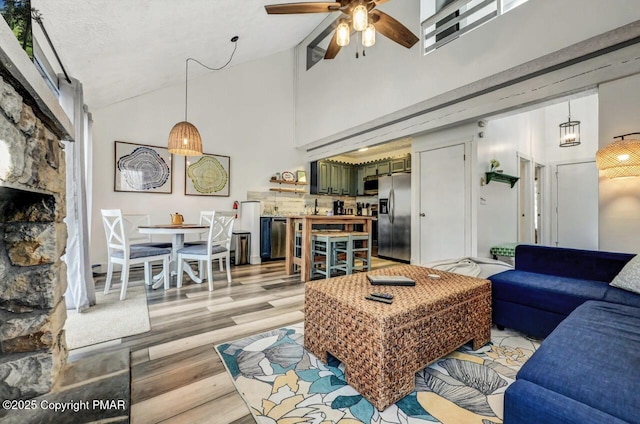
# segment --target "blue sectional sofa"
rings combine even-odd
[[[564,423],[578,424],[589,423],[640,423],[640,295],[608,285],[635,255],[522,245],[517,247],[515,269],[492,276],[493,306],[493,318],[496,325],[512,328],[537,337],[546,337],[540,347],[518,372],[516,381],[505,392],[504,417],[505,424]]]
[[[527,245],[518,245],[516,249],[515,268],[489,277],[492,283],[493,321],[495,325],[511,328],[532,336],[542,338],[546,337],[575,309],[587,300],[599,300],[640,307],[640,296],[608,285],[634,255],[630,254],[616,253]]]
[[[518,372],[516,381],[509,386],[505,394],[504,420],[505,424],[573,423],[577,424],[598,423],[640,423],[640,308],[600,301],[587,301],[573,312],[543,342],[540,347]]]

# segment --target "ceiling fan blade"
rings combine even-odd
[[[375,0],[373,1],[376,5],[377,6],[381,4],[383,4],[389,1],[390,0]]]
[[[376,30],[381,34],[401,45],[409,49],[419,41],[418,37],[402,24],[392,17],[374,8],[371,12]]]
[[[339,10],[341,6],[340,2],[312,2],[308,3],[303,2],[299,3],[278,4],[270,5],[265,5],[265,8],[268,14],[287,14],[310,13],[325,13]]]
[[[324,59],[334,59],[341,49],[341,48],[337,43],[337,34],[335,31],[325,54]]]

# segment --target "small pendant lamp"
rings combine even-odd
[[[238,36],[234,36],[231,40],[234,44],[234,49],[229,59],[226,64],[219,68],[212,68],[205,65],[195,59],[191,58],[186,58],[185,87],[185,117],[184,121],[178,122],[172,129],[169,135],[168,144],[168,151],[172,154],[187,156],[199,156],[203,154],[202,141],[200,134],[197,128],[187,120],[188,110],[188,77],[189,61],[193,61],[210,70],[215,71],[223,69],[230,63],[236,51],[237,47]]]
[[[560,142],[559,147],[569,147],[576,146],[581,144],[580,139],[580,121],[572,121],[571,118],[570,101],[568,105],[569,110],[568,121],[560,124]]]

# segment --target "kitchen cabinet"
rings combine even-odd
[[[340,194],[345,195],[352,196],[356,195],[355,191],[354,180],[354,167],[351,165],[342,165],[341,173],[340,190]]]
[[[318,161],[311,164],[311,194],[321,194],[351,196],[364,195],[364,180],[369,177],[373,177],[386,175],[390,175],[394,173],[411,171],[411,157],[408,155],[399,158],[380,160],[373,162],[356,165],[325,160]]]
[[[365,177],[376,176],[378,173],[378,164],[376,163],[365,164]]]
[[[384,161],[378,162],[377,167],[378,171],[378,175],[390,175],[391,173],[391,163],[388,159]]]
[[[406,168],[406,163],[405,158],[397,158],[399,159],[395,159],[391,160],[391,164],[390,165],[392,174],[393,173],[400,172],[404,172]]]
[[[366,175],[365,172],[365,167],[361,165],[357,167],[356,172],[356,195],[360,195],[360,196],[364,194],[364,179]]]
[[[318,161],[311,164],[311,194],[323,194],[336,195],[355,196],[355,167],[350,164],[344,164],[336,162],[326,161]]]
[[[323,161],[318,163],[318,181],[317,194],[329,194],[330,181],[329,174],[329,164]]]
[[[335,194],[342,195],[342,179],[343,165],[338,163],[329,163],[329,194]]]

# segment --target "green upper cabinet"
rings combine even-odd
[[[355,196],[364,195],[364,181],[366,177],[389,175],[393,173],[410,171],[411,167],[411,157],[409,155],[398,158],[381,160],[375,162],[358,165],[336,162],[325,160],[318,161],[311,164],[311,194],[322,194],[348,196]]]
[[[346,164],[347,165],[342,165],[340,192],[341,195],[355,196],[356,194],[354,177],[355,173],[355,169],[354,166]]]
[[[382,176],[383,175],[388,175],[392,173],[391,168],[391,161],[387,160],[379,162],[377,167],[378,171],[378,175]]]
[[[378,167],[377,163],[373,163],[369,164],[366,164],[365,167],[365,177],[376,176],[378,173]]]
[[[361,165],[357,167],[356,174],[356,195],[363,195],[364,193],[364,186],[365,170],[365,166]]]
[[[338,195],[342,194],[342,175],[343,165],[337,163],[329,162],[329,194],[338,194]]]
[[[340,163],[329,161],[318,161],[312,163],[311,188],[311,194],[321,194],[356,196],[355,176],[356,170],[354,165]]]
[[[392,159],[390,163],[391,171],[393,173],[400,172],[404,172],[405,170],[405,158],[399,158],[397,159]]]
[[[319,161],[317,167],[318,165],[318,170],[317,193],[320,194],[329,194],[329,186],[330,182],[329,173],[329,164],[323,161]]]

